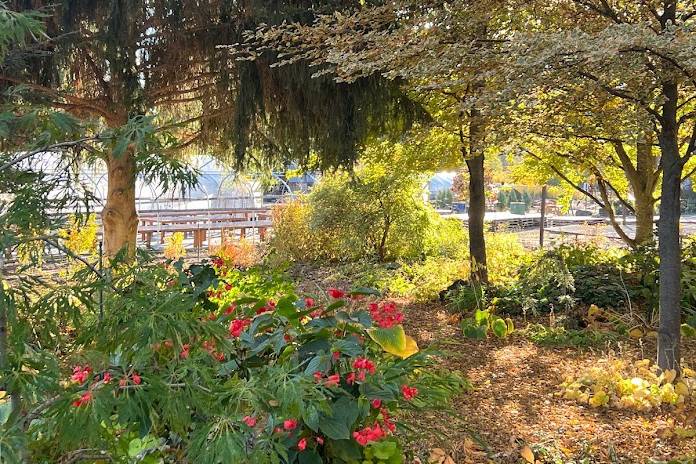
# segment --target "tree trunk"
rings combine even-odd
[[[124,249],[126,259],[130,259],[135,255],[136,246],[138,221],[135,204],[136,161],[133,152],[130,148],[119,156],[111,155],[107,158],[108,180],[108,189],[106,203],[102,213],[104,248],[105,255],[112,258]]]
[[[484,159],[483,152],[477,156],[466,160],[469,173],[469,186],[470,202],[468,212],[468,221],[469,243],[471,266],[471,276],[473,281],[484,284],[488,283],[486,248],[484,234],[485,200]]]
[[[634,190],[635,201],[636,231],[634,241],[637,245],[640,245],[653,242],[654,238],[654,232],[653,228],[654,222],[654,198],[651,192],[647,194],[646,193]]]
[[[663,93],[666,99],[663,108],[662,129],[659,138],[663,168],[663,176],[659,214],[658,234],[659,238],[659,319],[657,363],[660,369],[679,369],[680,358],[681,290],[680,280],[681,256],[679,229],[680,213],[680,190],[682,167],[678,144],[677,107],[678,88],[676,83],[668,82],[663,85]]]

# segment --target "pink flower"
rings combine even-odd
[[[183,359],[187,359],[190,355],[190,344],[184,344],[183,346],[182,344],[182,349],[180,353],[180,358]]]
[[[307,308],[312,308],[315,304],[315,303],[314,299],[310,297],[306,297],[304,300],[305,306]]]
[[[369,372],[370,374],[374,374],[376,370],[375,364],[368,359],[363,357],[359,357],[354,360],[353,364],[353,368],[363,370]]]
[[[271,309],[266,306],[262,306],[256,310],[256,314],[258,315],[267,312],[271,311]]]
[[[128,385],[129,382],[127,378],[125,377],[119,380],[119,385],[120,387],[124,387]]]
[[[323,377],[323,373],[319,371],[318,371],[314,373],[313,376],[316,382],[320,382],[321,381]]]
[[[373,399],[371,402],[371,404],[374,409],[378,409],[381,407],[382,401],[379,399]]]
[[[330,288],[326,291],[332,298],[337,299],[341,298],[345,296],[345,292],[342,291],[336,288]]]
[[[92,371],[91,367],[87,366],[87,365],[83,367],[78,365],[73,368],[73,373],[71,377],[71,380],[80,384],[84,383],[88,380],[89,376]]]
[[[134,384],[136,385],[140,385],[142,380],[140,376],[136,373],[134,373],[131,377]]]
[[[230,323],[229,330],[230,335],[234,337],[239,337],[245,328],[250,325],[250,321],[246,319],[235,319]]]
[[[111,374],[109,372],[105,372],[102,377],[102,382],[106,384],[110,382],[111,378]]]
[[[242,420],[246,425],[250,427],[254,427],[255,426],[257,421],[256,418],[246,415]]]
[[[403,322],[403,314],[397,310],[396,304],[392,302],[384,302],[381,306],[376,303],[369,303],[369,311],[374,323],[381,328],[389,328]]]
[[[364,428],[353,433],[354,438],[361,446],[365,446],[371,442],[378,441],[386,435],[378,423],[375,423],[373,427],[367,426]]]
[[[329,376],[328,376],[324,383],[324,385],[330,388],[338,386],[340,382],[340,378],[339,374],[334,374]]]
[[[341,352],[339,351],[334,351],[332,354],[332,359],[335,361],[339,360],[341,355]]]
[[[225,315],[229,315],[233,313],[237,308],[235,304],[231,304],[233,305],[228,306],[224,312]]]
[[[79,407],[88,404],[92,399],[92,394],[90,391],[86,391],[88,392],[83,393],[79,399],[74,401],[73,401],[72,405],[76,407]]]
[[[306,438],[303,438],[299,440],[297,444],[297,448],[301,451],[303,451],[305,450],[307,445],[307,441]]]
[[[319,436],[318,435],[315,439],[316,441],[319,445],[323,445],[324,444],[324,440],[323,437]]]
[[[349,386],[350,385],[354,384],[356,378],[356,374],[354,372],[350,372],[346,377],[346,382]]]
[[[295,419],[286,419],[283,423],[283,427],[286,431],[290,431],[295,429],[297,427],[298,421]]]
[[[412,400],[414,398],[418,395],[418,389],[415,387],[410,387],[407,385],[402,385],[401,390],[404,398],[408,401]]]
[[[388,410],[385,408],[381,408],[380,412],[383,418],[384,424],[392,434],[396,429],[395,422],[392,418],[391,420]]]

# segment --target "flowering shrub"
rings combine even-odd
[[[229,266],[243,268],[248,268],[258,264],[261,258],[261,254],[256,244],[246,239],[242,238],[236,243],[227,242],[213,249],[211,254],[220,258]]]
[[[659,373],[656,365],[652,364],[650,360],[645,359],[632,364],[622,360],[613,360],[603,365],[590,368],[578,376],[569,376],[561,385],[560,396],[595,407],[614,407],[646,411],[665,405],[676,405],[696,401],[696,373],[687,367],[683,369],[682,378],[678,379],[675,371],[669,370]]]
[[[399,324],[404,317],[392,303],[379,301],[373,291],[332,289],[327,295],[299,297],[283,278],[253,270],[244,272],[226,266],[223,260],[184,268],[181,261],[165,267],[146,262],[113,272],[102,318],[87,298],[68,301],[81,307],[72,323],[80,330],[71,336],[62,331],[53,341],[67,356],[21,352],[15,345],[8,390],[20,396],[21,408],[4,423],[0,437],[0,453],[8,462],[19,461],[23,447],[36,461],[55,462],[84,453],[123,463],[136,457],[144,462],[257,462],[310,463],[402,462],[410,428],[402,423],[402,411],[441,408],[462,386],[461,378],[450,372],[437,372],[431,354],[420,350]],[[104,283],[95,281],[91,291]]]

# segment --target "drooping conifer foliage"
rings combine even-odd
[[[154,1],[118,0],[99,2],[84,1],[48,2],[40,0],[19,0],[9,3],[14,10],[42,10],[49,39],[7,58],[14,65],[2,71],[2,86],[27,84],[30,98],[44,100],[79,117],[97,119],[110,128],[122,127],[131,119],[145,115],[154,116],[157,128],[172,131],[177,140],[169,152],[172,156],[198,147],[238,164],[270,158],[308,162],[311,153],[318,153],[317,163],[324,167],[351,163],[357,146],[372,134],[390,129],[399,130],[417,114],[417,106],[410,102],[393,83],[372,76],[351,84],[336,84],[331,78],[311,79],[312,71],[303,62],[281,70],[269,67],[270,60],[242,62],[215,46],[240,41],[242,32],[263,22],[275,23],[287,19],[309,22],[317,11],[328,12],[354,2],[346,1],[306,2]],[[113,255],[124,247],[133,253],[137,227],[134,186],[138,171],[137,155],[130,146],[123,153],[104,156],[109,172],[109,189],[103,215],[106,253]]]

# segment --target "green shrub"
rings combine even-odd
[[[1,373],[9,391],[19,395],[19,408],[11,415],[4,414],[10,402],[0,403],[0,452],[3,462],[61,462],[87,450],[97,459],[115,462],[278,463],[308,463],[403,462],[403,446],[411,430],[400,413],[441,408],[464,384],[458,375],[436,369],[436,359],[416,346],[400,325],[402,316],[394,304],[374,300],[373,292],[362,291],[349,295],[331,288],[326,296],[300,298],[284,278],[254,270],[227,268],[223,259],[215,259],[212,264],[185,266],[180,262],[165,266],[149,262],[114,267],[109,282],[80,275],[79,284],[31,303],[4,286],[2,297],[11,302],[8,367]],[[55,308],[54,324],[71,324],[31,330],[34,315],[43,313],[47,307]],[[92,296],[103,290],[106,301],[101,315]],[[19,451],[26,447],[25,459]]]
[[[276,207],[274,214],[274,235],[271,241],[271,247],[279,258],[294,261],[317,261],[346,262],[369,259],[381,262],[397,260],[413,261],[428,256],[445,256],[464,259],[466,255],[466,234],[460,221],[440,217],[423,199],[422,179],[416,175],[406,175],[378,164],[359,166],[352,174],[341,172],[325,175],[309,195]]]
[[[599,331],[591,329],[568,329],[562,326],[556,327],[548,327],[541,324],[530,324],[527,328],[522,331],[525,337],[536,344],[544,346],[563,347],[602,347],[617,341],[621,338],[616,332],[604,331]]]

